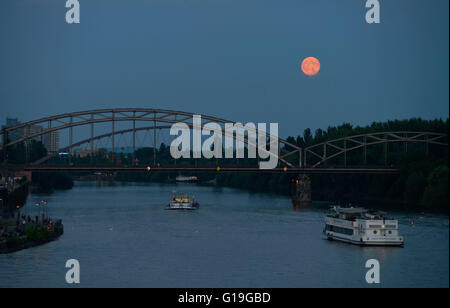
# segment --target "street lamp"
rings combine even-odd
[[[45,217],[47,217],[47,207],[45,206],[49,203],[45,200],[42,200],[41,203],[44,207]]]
[[[41,201],[36,203],[35,205],[39,208],[39,214],[38,219],[41,219],[41,207],[45,207],[43,209],[43,215],[44,213],[46,218],[47,214],[47,208],[45,206],[49,203],[45,200],[41,200]],[[42,218],[42,222],[44,222],[43,220]]]
[[[39,222],[40,216],[40,202],[39,202],[35,204],[39,209],[38,219],[37,224]]]
[[[20,219],[20,206],[18,205],[16,205],[16,208],[18,212],[17,215],[17,225],[19,225]]]

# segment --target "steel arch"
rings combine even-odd
[[[202,123],[202,126],[212,122],[221,124],[230,123],[235,124],[239,122],[230,121],[215,117],[201,114],[179,111],[145,108],[123,108],[119,109],[105,109],[68,113],[57,115],[23,123],[16,126],[3,129],[0,134],[3,140],[0,150],[53,132],[75,127],[82,126],[91,125],[91,135],[87,142],[91,142],[98,139],[93,135],[93,128],[94,124],[108,122],[112,122],[112,132],[103,138],[121,133],[114,131],[114,123],[120,121],[128,121],[133,122],[133,129],[127,131],[136,132],[135,121],[153,122],[153,128],[156,128],[157,124],[164,123],[184,123],[192,128],[193,124],[188,122],[195,115],[200,115],[202,119],[207,121]],[[301,168],[302,158],[302,149],[296,145],[290,143],[283,139],[276,137],[279,146],[278,160],[286,165],[290,167],[295,167],[284,158],[286,158],[295,154],[299,154],[299,165]],[[47,128],[35,133],[31,133],[11,142],[7,142],[7,135],[18,130],[29,128],[33,126],[48,123]],[[72,144],[65,149],[71,149],[77,145]],[[233,134],[232,139],[239,140]],[[244,143],[249,144],[245,137]],[[258,133],[256,128],[253,132]],[[223,134],[225,137],[225,132],[223,129]],[[114,146],[114,137],[113,139],[113,148]],[[268,138],[271,135],[267,134]]]
[[[313,168],[320,166],[327,161],[343,154],[346,166],[346,153],[353,151],[357,149],[364,148],[364,159],[366,163],[366,147],[381,144],[386,144],[400,142],[407,144],[407,143],[416,142],[446,146],[449,145],[443,141],[447,135],[441,133],[427,132],[392,131],[390,132],[381,132],[348,136],[316,144],[305,148],[303,157],[304,159],[303,165],[304,167],[308,166],[308,153],[320,160],[311,166]],[[327,148],[333,148],[339,152],[329,155],[327,153]],[[347,147],[347,143],[351,143],[351,147]],[[338,143],[344,142],[343,146]],[[387,155],[386,148],[385,149],[385,155]]]

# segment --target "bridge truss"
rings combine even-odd
[[[343,156],[343,162],[345,168],[347,165],[347,153],[358,150],[362,150],[364,165],[367,165],[367,148],[371,146],[383,145],[383,149],[384,165],[388,165],[388,145],[392,143],[398,143],[403,144],[405,153],[408,151],[408,143],[423,143],[425,146],[425,150],[428,154],[430,144],[449,146],[445,143],[446,135],[444,134],[429,132],[400,132],[381,132],[348,136],[316,144],[305,148],[303,157],[304,159],[303,166],[310,166],[314,168],[322,165],[339,156]]]
[[[2,140],[0,151],[5,153],[8,148],[21,143],[25,143],[26,147],[27,164],[26,169],[38,171],[67,170],[84,171],[81,167],[54,168],[41,166],[60,152],[69,152],[69,159],[74,155],[74,149],[84,144],[89,144],[91,153],[94,153],[94,141],[106,138],[111,138],[112,148],[114,149],[117,135],[132,134],[132,168],[124,168],[128,171],[143,171],[139,166],[135,168],[136,138],[136,133],[140,131],[153,131],[153,164],[150,170],[159,171],[178,171],[176,167],[157,168],[156,133],[158,129],[169,129],[174,123],[183,123],[192,129],[194,113],[159,109],[137,108],[123,108],[121,109],[104,109],[62,114],[24,123],[13,127],[4,128],[0,133]],[[279,150],[278,154],[279,166],[271,172],[286,172],[309,173],[319,172],[326,173],[352,172],[361,173],[392,173],[394,168],[387,168],[388,145],[392,143],[402,143],[406,152],[410,143],[423,143],[427,152],[430,144],[446,146],[447,135],[430,132],[400,132],[382,132],[343,137],[302,148],[283,139],[276,138]],[[29,162],[29,144],[31,140],[62,130],[68,130],[69,146],[59,149],[58,153],[52,153],[43,158],[33,162]],[[384,149],[384,167],[367,168],[367,147],[382,145]],[[361,150],[364,163],[364,167],[356,168],[348,168],[347,154],[357,150]],[[221,128],[220,132],[225,136],[225,123],[237,123],[208,115],[201,115],[203,125],[213,122],[219,124]],[[90,128],[89,137],[78,142],[73,141],[73,129],[82,126]],[[100,123],[110,123],[111,127],[110,132],[96,135],[95,125]],[[238,168],[222,168],[222,171],[244,172],[255,171],[262,172],[256,168],[236,167]],[[323,167],[338,157],[343,157],[343,167],[329,166]],[[116,124],[119,122],[130,122],[130,129],[117,129]],[[215,168],[204,168],[184,168],[184,170],[207,171],[214,171]],[[102,170],[107,167],[100,167],[92,166],[87,170]],[[106,169],[121,171],[123,167],[112,166]],[[246,135],[242,141],[250,146],[251,142]],[[149,123],[143,127],[137,127],[136,123]],[[8,139],[10,135],[20,136],[12,140]],[[32,128],[38,126],[43,128],[37,131]],[[229,137],[237,139],[236,133]],[[115,162],[114,150],[111,154]],[[256,129],[255,133],[259,133]]]
[[[136,132],[143,130],[153,130],[154,145],[156,145],[156,133],[157,129],[169,129],[173,123],[183,123],[192,129],[193,127],[192,117],[197,114],[186,112],[156,109],[147,109],[143,108],[135,109],[128,108],[124,109],[108,109],[88,111],[64,114],[45,118],[21,124],[16,126],[3,129],[1,132],[3,142],[0,147],[0,150],[4,150],[17,144],[24,143],[26,144],[35,138],[47,135],[53,132],[69,129],[69,146],[61,149],[59,152],[64,151],[68,151],[71,158],[74,148],[83,144],[90,144],[92,154],[94,151],[94,141],[105,138],[111,138],[113,150],[115,147],[115,136],[121,134],[132,133],[132,161],[135,162],[136,142]],[[288,142],[280,138],[276,138],[279,151],[277,155],[280,163],[288,167],[296,167],[287,159],[297,154],[300,167],[302,161],[301,157],[302,149],[296,145]],[[200,114],[203,121],[202,126],[212,122],[222,125],[220,131],[224,136],[227,135],[237,140],[240,139],[234,134],[225,134],[225,124],[229,123],[236,124],[236,122],[226,120],[215,117]],[[73,129],[80,126],[90,126],[90,137],[77,143],[73,143]],[[111,132],[106,134],[99,135],[95,136],[95,124],[104,123],[106,122],[111,123]],[[116,130],[116,122],[130,122],[132,127],[125,130]],[[48,160],[57,154],[54,153],[46,157],[35,162],[31,162],[32,165],[38,165]],[[15,132],[19,132],[20,137],[13,141],[9,141],[8,136]],[[136,122],[149,122],[151,125],[144,127],[136,127]],[[252,144],[246,135],[241,141],[248,145],[259,146],[256,144]],[[39,131],[34,131],[31,129],[37,125],[47,127]],[[156,166],[156,146],[153,146],[153,161]],[[273,155],[264,148],[263,151],[270,155]],[[263,132],[256,130],[252,131],[258,134]]]

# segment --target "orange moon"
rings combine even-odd
[[[320,68],[320,62],[317,58],[313,57],[307,57],[302,61],[301,68],[304,74],[308,75],[309,76],[313,76],[317,74],[319,72]]]

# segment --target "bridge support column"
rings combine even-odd
[[[297,177],[294,182],[294,185],[292,193],[292,198],[293,202],[296,206],[303,205],[307,205],[311,203],[312,202],[311,191],[311,181],[310,177],[304,174],[302,174]]]

